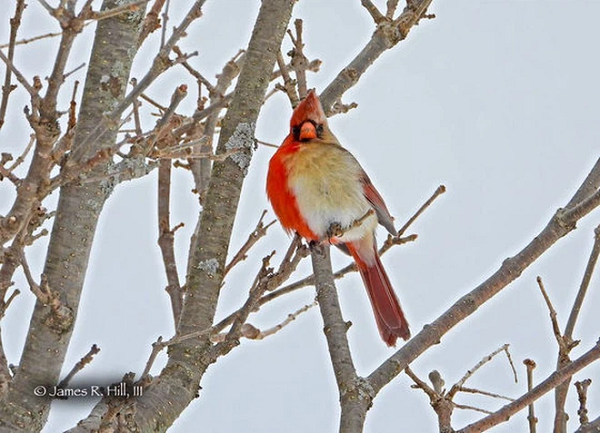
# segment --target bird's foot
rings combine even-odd
[[[329,226],[326,233],[327,239],[331,239],[331,238],[343,236],[344,232],[344,229],[339,222],[334,222],[329,225]]]

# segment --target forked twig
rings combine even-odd
[[[256,226],[250,234],[245,242],[231,260],[225,267],[223,274],[223,276],[227,275],[230,270],[236,265],[247,258],[247,254],[252,247],[263,237],[266,235],[268,228],[272,226],[275,222],[274,220],[264,225],[263,220],[268,210],[263,210]]]

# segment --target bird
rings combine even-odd
[[[395,346],[398,337],[408,341],[410,337],[409,325],[378,254],[375,232],[379,223],[392,235],[397,236],[393,218],[380,194],[355,157],[341,145],[329,127],[326,116],[316,92],[313,88],[293,111],[290,122],[290,131],[269,162],[266,184],[266,192],[273,209],[283,228],[290,234],[296,233],[309,242],[329,242],[354,259],[367,291],[381,338],[389,346]]]

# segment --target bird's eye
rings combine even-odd
[[[298,137],[300,134],[300,127],[297,126],[292,128],[292,132],[295,137]]]
[[[324,129],[322,124],[318,124],[320,125],[317,125],[316,130],[318,136],[321,136],[323,132],[323,128]]]

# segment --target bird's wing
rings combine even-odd
[[[373,207],[376,213],[379,223],[387,229],[392,235],[396,235],[397,232],[394,226],[394,219],[390,213],[383,199],[372,183],[367,174],[363,172],[362,182],[363,184],[363,189],[365,197]]]

